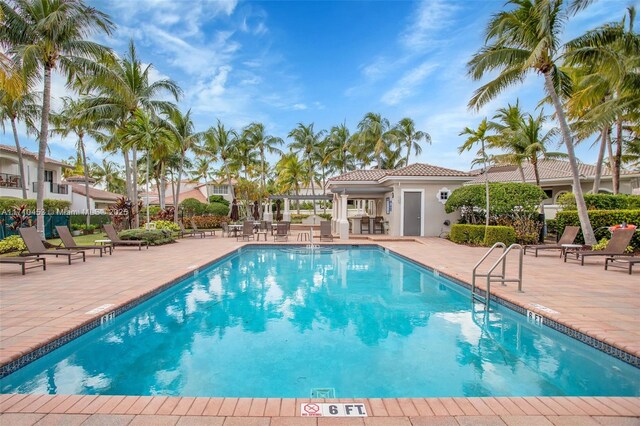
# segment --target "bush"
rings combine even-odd
[[[26,247],[22,238],[18,235],[12,235],[0,240],[0,254],[6,253],[26,250]]]
[[[220,228],[223,221],[229,223],[230,219],[226,216],[193,216],[191,219],[199,229],[211,229]],[[191,227],[190,221],[185,221],[185,227]]]
[[[585,204],[589,210],[629,210],[640,209],[640,196],[636,195],[619,194],[615,195],[611,194],[584,194]],[[565,193],[558,197],[557,203],[562,206],[564,210],[577,210],[574,193]]]
[[[227,216],[229,213],[230,209],[228,205],[228,202],[226,205],[222,203],[215,202],[208,205],[204,205],[206,206],[205,211],[205,213],[210,214],[216,216]]]
[[[610,238],[611,234],[608,230],[609,227],[623,222],[640,226],[640,209],[634,210],[590,210],[588,214],[597,239]],[[556,213],[557,231],[561,235],[566,226],[580,226],[580,222],[578,216],[577,211],[567,210]],[[631,246],[636,250],[640,249],[640,233],[636,232],[631,241]],[[584,239],[580,231],[576,241],[579,243],[584,243]]]
[[[190,198],[185,200],[180,203],[180,207],[184,212],[184,214],[190,216],[197,215],[201,215],[205,213],[206,204],[202,203],[195,199]]]
[[[0,197],[0,213],[11,214],[13,211],[15,206],[25,205],[27,210],[35,212],[36,208],[36,199],[28,199],[26,200],[18,198],[6,197]],[[44,199],[44,210],[48,213],[54,213],[58,211],[68,211],[71,203],[68,201],[60,200]]]
[[[121,239],[126,240],[136,240],[147,241],[151,245],[161,245],[171,243],[175,241],[171,233],[168,229],[156,230],[148,230],[139,228],[137,229],[133,229],[122,231],[118,234]]]
[[[321,213],[319,213],[318,216],[325,220],[331,220],[332,218],[332,214],[330,213],[325,213],[327,214]]]
[[[90,215],[90,223],[99,227],[103,226],[102,225],[110,223],[110,219],[109,215],[105,214],[101,214],[97,215]],[[82,224],[86,224],[86,214],[71,214],[70,217],[70,222],[72,225],[75,224],[81,225]]]
[[[220,195],[211,195],[209,198],[209,203],[218,203],[223,204],[229,208],[230,202]]]
[[[97,226],[92,224],[88,225],[84,224],[72,224],[71,227],[72,230],[91,231],[89,232],[93,233],[97,227]]]
[[[172,232],[179,232],[180,228],[178,224],[174,223],[173,221],[161,220],[155,220],[157,221],[152,221],[149,223],[154,224],[155,224],[156,229],[159,230],[166,229]]]
[[[310,216],[309,214],[291,214],[291,223],[302,223],[302,221]]]
[[[142,211],[141,209],[141,214],[146,217],[147,209],[148,207],[150,217],[153,217],[159,214],[162,210],[159,206],[149,206],[147,207],[143,207]]]
[[[516,242],[516,235],[513,228],[506,226],[493,226],[461,224],[455,224],[451,226],[450,240],[459,244],[465,244],[491,246],[497,242],[503,242],[507,246]]]
[[[530,217],[537,216],[540,203],[546,198],[545,192],[536,185],[521,183],[489,183],[491,221],[500,216],[508,216],[513,218]],[[455,189],[450,195],[445,205],[445,210],[448,214],[460,209],[462,216],[462,222],[467,223],[478,223],[485,219],[485,185],[468,185]]]
[[[505,226],[513,229],[515,233],[515,241],[521,244],[535,244],[539,242],[540,236],[540,232],[543,226],[543,223],[528,217],[521,217],[514,219],[507,216],[496,218],[496,223],[501,226]]]

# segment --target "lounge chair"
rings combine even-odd
[[[215,233],[215,229],[210,229],[202,230],[198,229],[198,228],[194,221],[192,219],[191,224],[191,226],[194,232],[201,232],[205,237],[209,232],[209,235],[213,236],[217,235]]]
[[[274,241],[288,241],[288,226],[282,222],[280,222],[276,228],[276,232],[274,237]]]
[[[26,269],[30,269],[34,268],[41,267],[46,271],[46,259],[42,257],[17,256],[15,257],[0,257],[0,263],[11,264],[17,264],[21,265],[22,275],[25,275]],[[35,262],[35,265],[27,267],[26,264],[30,264]]]
[[[640,262],[640,257],[628,257],[610,256],[605,259],[605,271],[611,266],[615,266],[624,268],[628,268],[628,274],[631,275],[632,271],[633,265]]]
[[[632,256],[634,253],[626,253],[626,249],[628,246],[635,231],[634,229],[618,229],[613,232],[612,236],[604,250],[565,250],[564,257],[564,262],[566,262],[568,254],[575,254],[576,260],[580,260],[583,266],[585,257],[604,256]]]
[[[236,237],[238,238],[242,238],[242,240],[249,239],[254,239],[255,237],[253,232],[254,228],[253,223],[252,221],[244,221],[243,224],[242,230],[242,234]]]
[[[104,245],[77,245],[73,238],[72,234],[66,226],[56,226],[56,230],[66,249],[87,250],[98,250],[101,258],[107,250],[111,256],[113,247],[112,247],[111,243]]]
[[[329,221],[321,221],[320,226],[320,241],[333,241],[333,238],[331,226],[331,222]]]
[[[562,235],[556,244],[527,245],[524,248],[524,254],[526,254],[527,250],[533,250],[536,258],[538,255],[538,250],[560,250],[562,256],[563,250],[563,245],[569,244],[573,244],[576,238],[579,231],[580,231],[580,227],[576,226],[566,226],[564,230]]]
[[[108,237],[114,250],[116,246],[137,246],[141,250],[142,245],[146,245],[148,250],[149,245],[148,241],[134,240],[123,240],[119,238],[115,229],[112,224],[104,224],[104,230]]]
[[[196,229],[190,230],[186,230],[183,223],[179,221],[178,220],[178,224],[180,228],[180,235],[181,237],[190,236],[200,235],[201,239],[205,237],[205,233],[203,231],[195,230]]]
[[[44,255],[67,256],[68,258],[68,262],[70,265],[73,258],[79,258],[78,255],[82,257],[83,262],[86,261],[85,252],[81,250],[65,249],[57,249],[47,250],[42,240],[40,235],[35,227],[31,227],[27,228],[19,228],[19,231],[27,249],[29,255],[33,255],[39,257]]]

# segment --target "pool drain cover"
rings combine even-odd
[[[310,397],[313,398],[335,398],[335,389],[333,388],[312,388],[311,391]]]

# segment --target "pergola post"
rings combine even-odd
[[[347,217],[347,203],[348,195],[342,193],[341,198],[340,209],[339,230],[340,240],[349,240],[349,223]]]
[[[270,198],[269,198],[266,204],[266,207],[263,216],[263,220],[268,221],[273,221],[272,202]]]
[[[337,195],[333,193],[332,206],[332,221],[331,219],[332,227],[332,232],[336,234],[338,227],[337,225],[339,217],[339,199]]]
[[[289,198],[284,197],[284,206],[283,221],[288,222],[292,221],[291,220],[290,207]]]

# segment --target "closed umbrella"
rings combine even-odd
[[[277,200],[276,201],[276,221],[279,221],[281,217],[280,214],[280,210],[281,200],[279,199]]]
[[[260,208],[258,202],[259,201],[254,201],[253,210],[253,217],[255,220],[259,220],[260,218]]]
[[[239,211],[236,199],[233,199],[232,205],[231,208],[230,217],[231,221],[235,222],[239,220]]]

